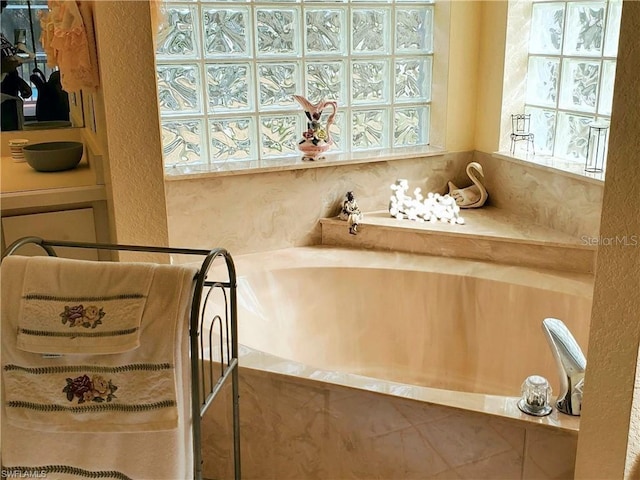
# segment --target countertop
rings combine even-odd
[[[10,157],[1,157],[0,184],[0,192],[4,194],[76,187],[96,186],[96,175],[94,169],[89,165],[85,154],[79,165],[75,169],[58,172],[38,172],[34,170],[25,162],[16,162]]]
[[[38,172],[34,170],[25,162],[16,162],[10,157],[1,157],[0,182],[0,208],[3,217],[13,215],[33,213],[58,209],[75,208],[106,200],[106,190],[104,185],[97,181],[97,167],[88,163],[86,151],[85,155],[78,166],[71,170],[56,172]],[[96,160],[94,155],[92,162]]]

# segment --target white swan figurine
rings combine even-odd
[[[466,168],[466,173],[474,184],[465,188],[459,188],[450,181],[448,183],[449,195],[454,198],[457,205],[461,208],[478,208],[483,206],[488,197],[488,193],[486,189],[474,174],[472,169],[475,169],[480,175],[484,177],[482,166],[476,162],[470,162]]]

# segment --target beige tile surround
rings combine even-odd
[[[572,478],[578,432],[556,430],[538,425],[521,423],[467,411],[328,384],[245,368],[240,368],[240,396],[242,475],[246,479],[266,480],[419,479],[547,479]],[[205,416],[203,425],[204,473],[206,478],[232,478],[230,409],[229,392],[227,388]]]

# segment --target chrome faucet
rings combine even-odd
[[[543,330],[550,346],[557,365],[560,378],[560,392],[557,398],[556,406],[560,412],[570,415],[579,416],[581,411],[584,381],[586,366],[586,359],[576,340],[562,321],[554,318],[545,318],[543,322]]]

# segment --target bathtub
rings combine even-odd
[[[304,247],[236,257],[241,353],[241,407],[244,478],[444,478],[475,477],[494,473],[493,478],[552,478],[572,474],[580,419],[556,412],[546,417],[533,417],[520,412],[516,405],[524,378],[533,374],[545,376],[558,394],[558,373],[540,324],[545,317],[562,318],[586,354],[593,277],[449,258],[326,247]],[[222,466],[228,453],[218,434],[230,428],[224,416],[216,413],[206,422],[205,470],[211,477],[226,476]]]

